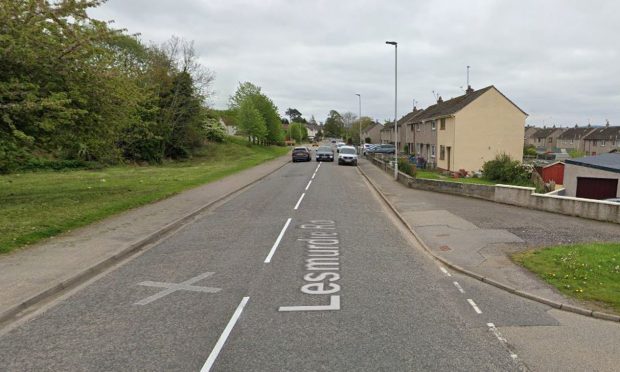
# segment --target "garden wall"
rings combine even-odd
[[[620,204],[602,201],[557,195],[560,191],[549,194],[540,194],[535,192],[535,188],[499,184],[494,186],[471,184],[425,179],[417,179],[399,171],[398,182],[408,187],[423,190],[471,197],[538,210],[609,222],[620,223]],[[381,160],[369,157],[372,163],[393,175],[393,166]]]

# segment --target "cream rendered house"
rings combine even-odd
[[[437,104],[430,106],[420,114],[416,115],[412,126],[416,153],[427,158],[428,162],[441,169],[452,171],[464,170],[471,171],[480,170],[485,162],[493,159],[498,155],[504,153],[521,162],[523,153],[525,120],[528,115],[493,86],[474,91],[470,86],[464,95],[445,101],[439,98]]]

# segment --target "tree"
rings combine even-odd
[[[264,120],[260,112],[254,106],[252,101],[249,97],[242,101],[237,111],[238,117],[238,124],[239,126],[238,131],[248,137],[250,141],[255,142],[264,140],[267,134],[267,128]]]
[[[304,138],[304,131],[305,127],[300,123],[293,123],[289,125],[288,132],[289,138],[294,139],[297,143],[301,143]],[[306,138],[307,136],[307,131],[306,133]]]
[[[345,128],[350,128],[353,123],[357,118],[357,117],[354,113],[350,112],[347,112],[341,115],[343,123]]]
[[[339,138],[343,136],[344,132],[344,126],[342,118],[340,114],[334,110],[330,110],[328,117],[325,122],[323,129],[326,137],[332,137]]]
[[[232,110],[236,110],[240,108],[241,104],[249,100],[262,117],[266,129],[266,133],[262,141],[267,144],[273,144],[282,142],[283,138],[282,128],[281,130],[282,121],[278,114],[278,110],[273,101],[261,92],[261,88],[249,82],[240,83],[234,95],[230,97],[229,106]]]
[[[294,108],[288,108],[285,113],[285,115],[289,117],[292,123],[293,122],[301,122],[302,116],[301,112]]]

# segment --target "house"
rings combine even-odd
[[[494,159],[498,155],[503,153],[521,161],[523,152],[525,119],[528,115],[492,85],[478,90],[468,87],[465,94],[444,102],[440,96],[435,104],[413,115],[407,124],[409,128],[415,154],[426,158],[427,162],[441,169],[452,171],[463,169],[473,171],[481,169],[484,162]]]
[[[237,131],[236,126],[231,122],[233,121],[225,120],[223,118],[219,118],[218,122],[221,127],[225,130],[227,135],[231,136],[235,135]]]
[[[541,128],[529,125],[526,125],[525,128],[524,133],[524,137],[525,143],[529,145],[529,144],[531,144],[526,141],[537,131],[541,129]]]
[[[606,126],[601,128],[595,128],[593,131],[583,138],[585,155],[594,155],[608,153],[615,149],[620,149],[620,127],[613,127],[609,126],[609,122],[607,122]]]
[[[321,129],[319,125],[315,123],[307,123],[305,124],[308,134],[308,139],[310,140],[314,140],[319,130]]]
[[[557,139],[557,147],[568,151],[575,150],[581,151],[585,151],[584,146],[584,138],[589,134],[595,130],[595,129],[589,126],[585,127],[578,127],[576,124],[574,128],[570,128],[564,131]]]
[[[413,146],[413,137],[408,129],[407,131],[407,126],[410,126],[413,119],[424,110],[417,109],[414,107],[413,111],[400,118],[397,123],[398,133],[398,143],[399,151],[403,151],[404,147],[408,147],[408,152],[411,152],[412,146],[410,148],[409,144]],[[393,123],[389,123],[384,126],[382,134],[382,143],[389,143],[394,144],[394,127]]]
[[[370,138],[371,143],[376,144],[381,143],[381,130],[383,129],[383,125],[377,122],[373,123],[362,129],[362,135],[363,139]]]
[[[566,159],[565,164],[564,179],[565,195],[575,197],[595,199],[604,199],[620,197],[620,153],[607,153],[599,155],[590,156],[574,159]]]
[[[544,127],[540,129],[530,136],[529,140],[526,144],[531,144],[535,146],[539,151],[552,151],[557,149],[557,140],[560,135],[566,130],[562,128],[557,128],[554,126],[549,128]]]
[[[393,130],[394,124],[392,123],[386,123],[380,131],[380,143],[383,144],[394,144],[394,128]]]

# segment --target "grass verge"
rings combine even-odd
[[[160,200],[187,189],[216,180],[285,154],[289,148],[276,147],[248,146],[244,140],[229,138],[226,143],[208,145],[193,159],[181,162],[172,162],[157,166],[122,166],[93,171],[86,170],[59,172],[48,171],[44,172],[13,174],[0,176],[0,254],[9,252],[15,249],[64,232],[89,224],[125,210]]]
[[[582,301],[590,302],[599,307],[620,313],[620,243],[590,243],[586,244],[562,245],[516,253],[512,256],[513,260],[536,274],[545,281],[555,287],[564,294]]]

